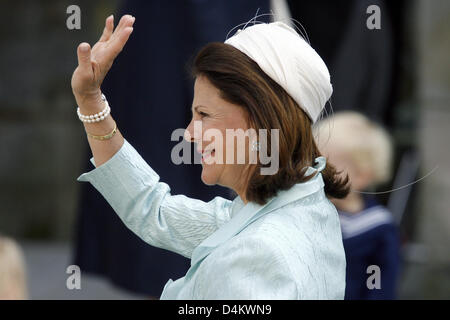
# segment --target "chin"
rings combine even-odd
[[[215,185],[218,183],[218,179],[219,175],[217,171],[218,170],[213,170],[216,169],[210,166],[204,166],[201,175],[201,179],[204,184],[211,186]]]

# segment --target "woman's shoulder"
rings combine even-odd
[[[283,278],[283,283],[291,282],[295,289],[290,290],[298,297],[302,296],[321,297],[323,293],[327,292],[329,284],[321,280],[320,285],[315,292],[308,292],[307,288],[313,286],[314,282],[327,277],[330,284],[335,284],[340,288],[345,278],[345,255],[342,245],[342,238],[334,243],[323,241],[321,237],[316,243],[312,230],[302,231],[297,228],[286,227],[284,218],[272,218],[268,215],[256,221],[243,230],[214,251],[210,256],[207,263],[203,267],[205,272],[221,270],[231,278],[249,281],[257,280],[262,275],[269,281]],[[332,277],[327,274],[337,275]]]
[[[307,253],[324,249],[328,249],[334,245],[331,243],[340,243],[342,239],[338,216],[334,206],[330,206],[326,203],[322,204],[318,201],[315,206],[302,205],[300,202],[278,208],[253,222],[245,228],[231,240],[230,245],[235,246],[244,245],[249,242],[260,243],[261,247],[270,247],[274,249],[268,252],[277,252],[277,254],[286,256],[289,260],[291,256],[298,256],[297,253],[301,251],[307,255]]]
[[[339,218],[337,211],[333,204],[320,192],[316,193],[283,206],[276,209],[259,219],[249,226],[245,232],[256,234],[260,233],[270,235],[269,237],[272,238],[277,235],[289,241],[302,238],[304,242],[303,236],[310,237],[328,236],[333,233],[339,237],[341,236]]]
[[[335,290],[333,285],[341,291],[345,278],[345,255],[338,220],[336,228],[329,228],[325,225],[321,225],[314,219],[309,220],[301,215],[314,215],[317,206],[305,209],[300,209],[296,206],[285,206],[268,213],[250,224],[211,253],[202,266],[202,277],[209,278],[210,274],[226,273],[230,281],[251,283],[250,287],[261,277],[272,283],[278,279],[282,284],[291,284],[289,291],[294,297],[325,297],[327,292]],[[319,279],[327,278],[327,282],[320,280],[320,284],[314,292],[306,290]],[[333,215],[333,211],[328,214]],[[330,229],[333,234],[329,234]],[[336,276],[327,276],[331,274]]]

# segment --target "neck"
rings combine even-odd
[[[249,202],[246,197],[246,190],[245,183],[242,182],[242,179],[241,182],[231,187],[238,196],[240,197],[244,204],[246,204]]]
[[[245,195],[245,192],[236,192],[239,196],[245,205],[246,204],[248,203],[248,202]]]

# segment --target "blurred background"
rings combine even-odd
[[[8,282],[1,273],[13,269],[11,279],[24,277],[23,290],[29,299],[157,299],[167,279],[181,277],[190,265],[188,260],[159,249],[150,248],[123,226],[109,206],[93,188],[76,181],[78,175],[94,168],[89,163],[90,154],[82,123],[77,119],[75,102],[70,88],[70,78],[77,64],[76,46],[84,41],[94,44],[102,32],[105,18],[114,12],[116,23],[124,12],[136,16],[135,29],[123,52],[119,55],[102,88],[108,98],[114,116],[124,134],[174,192],[209,200],[216,195],[232,198],[228,191],[218,187],[210,188],[201,185],[198,166],[176,166],[170,163],[170,132],[188,124],[192,96],[192,81],[189,77],[187,65],[201,46],[211,41],[223,41],[233,27],[252,18],[257,13],[273,13],[281,19],[293,17],[303,25],[313,46],[329,66],[334,90],[332,105],[334,111],[355,110],[383,126],[390,134],[394,147],[394,172],[389,182],[377,187],[377,191],[393,189],[421,179],[416,183],[399,191],[377,195],[377,199],[390,210],[398,227],[401,240],[401,270],[396,286],[398,299],[450,299],[450,65],[450,0],[369,1],[363,0],[332,1],[222,0],[127,1],[1,0],[0,5],[0,181],[0,261],[0,286]],[[67,267],[74,264],[81,268],[81,289],[67,289]],[[381,10],[381,29],[370,30],[366,23],[371,14],[365,10],[374,3]],[[80,29],[69,29],[67,23],[73,13],[66,10],[70,5],[77,5],[81,11]],[[15,251],[18,255],[6,256],[7,250]],[[16,271],[23,265],[23,275]]]

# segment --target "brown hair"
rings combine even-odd
[[[257,169],[264,166],[259,163],[254,165],[247,178],[246,199],[263,205],[280,190],[287,190],[295,184],[307,181],[313,177],[304,175],[307,166],[313,166],[314,159],[320,155],[313,136],[310,119],[306,114],[284,89],[262,71],[259,65],[242,52],[230,45],[218,42],[208,44],[199,51],[192,64],[192,77],[205,76],[221,93],[221,97],[228,102],[241,106],[247,110],[249,124],[258,132],[262,129],[266,129],[268,133],[268,150],[270,150],[270,129],[279,129],[279,171],[273,175],[261,175]],[[327,162],[326,168],[322,171],[327,196],[337,198],[343,198],[349,193],[348,176],[344,179],[340,177],[334,166]]]

